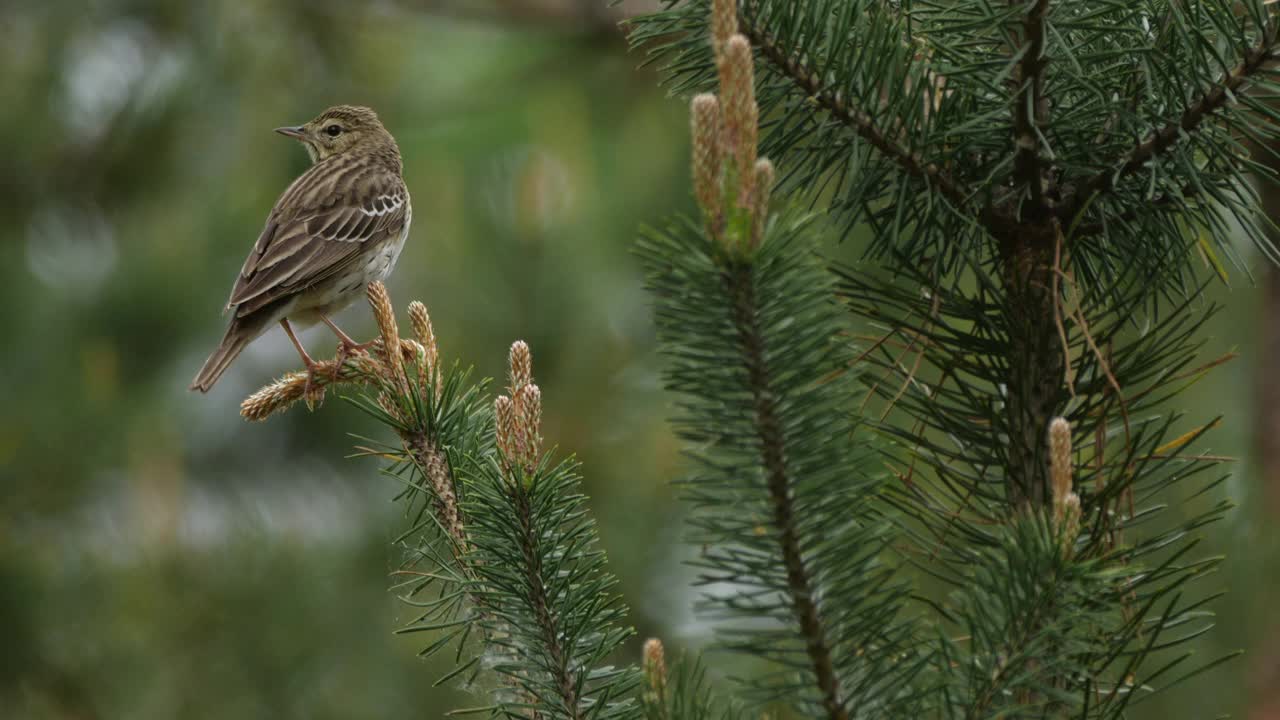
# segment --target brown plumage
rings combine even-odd
[[[411,220],[410,197],[401,177],[402,167],[398,146],[371,109],[337,105],[303,126],[278,128],[276,132],[300,139],[315,163],[286,189],[272,210],[233,287],[226,309],[233,314],[223,339],[191,384],[191,389],[207,392],[246,346],[277,322],[281,323],[309,370],[314,364],[295,337],[289,321],[304,323],[325,322],[337,334],[344,352],[359,347],[328,318],[362,295],[368,283],[389,276],[408,233]]]

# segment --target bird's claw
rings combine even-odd
[[[313,410],[318,405],[323,401],[325,389],[317,381],[319,363],[311,362],[305,365],[307,376],[303,390],[303,397],[309,409]]]
[[[344,341],[340,341],[331,377],[334,382],[338,381],[341,370],[347,359],[357,352],[366,352],[368,348],[372,346],[375,341],[371,341],[364,343],[351,343]]]

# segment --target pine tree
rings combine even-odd
[[[706,0],[676,3],[637,22],[632,38],[661,62],[677,93],[702,93],[692,99],[695,193],[704,219],[649,232],[642,242],[670,364],[667,386],[681,398],[678,426],[701,465],[689,482],[704,578],[736,586],[708,604],[713,617],[771,616],[777,622],[750,634],[725,625],[720,645],[772,661],[776,672],[744,689],[746,697],[789,705],[804,717],[1119,717],[1147,697],[1223,660],[1192,661],[1184,645],[1212,625],[1205,607],[1219,589],[1198,581],[1219,561],[1194,556],[1195,530],[1228,510],[1208,492],[1223,478],[1217,457],[1190,449],[1215,420],[1183,427],[1170,399],[1229,356],[1199,358],[1201,328],[1213,314],[1199,292],[1238,259],[1230,240],[1241,233],[1273,258],[1247,175],[1272,176],[1245,149],[1274,137],[1271,64],[1278,39],[1274,10],[1265,2],[953,2]],[[771,189],[750,172],[758,117],[762,151],[777,162],[785,205],[823,207],[825,228],[787,211],[767,219],[760,200]],[[823,236],[857,230],[870,237],[866,258],[854,266],[815,260]]]
[[[638,666],[609,664],[630,632],[577,485],[577,466],[541,449],[540,398],[527,345],[513,345],[508,390],[490,403],[485,383],[441,362],[424,307],[410,306],[415,339],[401,339],[384,289],[369,290],[382,335],[373,350],[286,377],[247,400],[242,412],[257,420],[340,383],[363,387],[359,406],[393,431],[398,441],[364,451],[390,460],[409,519],[398,592],[419,614],[405,632],[426,633],[428,653],[452,648],[458,677],[489,699],[482,709],[502,717],[687,719],[752,717],[899,718],[1127,717],[1133,706],[1229,658],[1193,659],[1185,646],[1211,628],[1214,559],[1197,551],[1197,529],[1224,516],[1221,458],[1192,449],[1217,420],[1185,420],[1173,409],[1177,394],[1230,356],[1204,356],[1200,331],[1214,314],[1200,292],[1241,264],[1230,238],[1239,233],[1273,257],[1247,174],[1272,175],[1245,150],[1271,141],[1277,18],[1265,0],[1024,0],[1009,3],[842,0],[684,0],[634,22],[632,39],[662,64],[676,92],[692,94],[693,189],[700,213],[644,230],[640,242],[676,417],[692,470],[680,483],[691,509],[688,537],[705,594],[698,610],[717,627],[716,653],[668,660],[662,642],[650,639]],[[868,236],[870,249],[856,265],[824,258],[824,239]],[[752,658],[762,670],[722,682],[714,670],[726,651]]]

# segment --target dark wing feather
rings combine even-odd
[[[282,196],[269,216],[264,229],[244,265],[231,294],[227,308],[235,307],[237,316],[242,317],[278,300],[306,289],[339,272],[357,258],[368,244],[399,234],[403,230],[408,202],[407,193],[398,174],[386,168],[367,166],[341,173],[353,181],[344,183],[332,168],[317,164],[297,179]]]

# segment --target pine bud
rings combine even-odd
[[[1073,548],[1076,537],[1079,531],[1082,512],[1079,495],[1071,491],[1061,503],[1061,530],[1064,549],[1069,553]]]
[[[509,463],[516,459],[518,452],[518,447],[515,428],[516,424],[515,409],[511,398],[505,395],[498,397],[495,401],[495,409],[496,440],[501,456]]]
[[[1071,438],[1071,429],[1067,420],[1061,417],[1056,417],[1051,421],[1049,429],[1050,459],[1050,478],[1055,516],[1058,520],[1062,520],[1064,504],[1072,493]]]
[[[754,173],[754,182],[755,194],[752,200],[751,216],[752,222],[752,248],[758,248],[761,243],[764,231],[768,218],[768,207],[771,194],[771,190],[775,180],[775,173],[774,166],[768,158],[761,158],[755,162]]]
[[[267,419],[271,414],[285,410],[302,397],[307,384],[307,373],[291,373],[252,394],[241,403],[240,410],[242,416],[250,421],[258,422]]]
[[[643,670],[649,695],[652,702],[660,702],[665,694],[665,688],[667,669],[665,664],[664,649],[662,642],[656,638],[649,638],[643,645]]]
[[[409,315],[414,332],[424,349],[424,368],[420,375],[427,379],[434,387],[435,400],[439,401],[443,391],[442,376],[439,365],[439,352],[437,342],[429,315],[424,304],[418,301],[413,301],[409,307]]]
[[[758,112],[754,92],[754,63],[750,45],[746,37],[738,34],[731,37],[726,46],[725,61],[722,65],[720,78],[724,100],[724,122],[726,143],[734,158],[738,190],[738,206],[749,210],[754,178],[758,124]]]
[[[537,385],[531,383],[522,388],[514,404],[518,413],[516,421],[520,427],[520,434],[523,444],[523,453],[521,459],[525,467],[531,471],[537,464],[541,454],[541,446],[542,438],[540,433],[542,412],[540,390]]]
[[[523,340],[514,342],[509,352],[510,378],[510,391],[512,399],[515,400],[520,389],[532,382],[532,367],[531,354],[528,346]]]
[[[429,368],[435,369],[438,361],[438,348],[432,325],[427,309],[424,304],[418,301],[413,301],[409,307],[410,320],[415,334],[425,349],[426,353],[426,360]]]
[[[403,378],[402,357],[399,341],[399,332],[390,298],[384,284],[379,281],[373,281],[367,288],[367,297],[378,325],[383,341],[383,355],[393,378]]]
[[[718,60],[724,55],[725,47],[729,40],[738,30],[735,0],[713,0],[711,21],[713,50]]]
[[[722,215],[723,192],[721,183],[724,151],[721,142],[721,115],[719,102],[714,94],[704,93],[694,97],[691,107],[691,125],[693,141],[693,175],[695,196],[708,221],[716,226]]]

